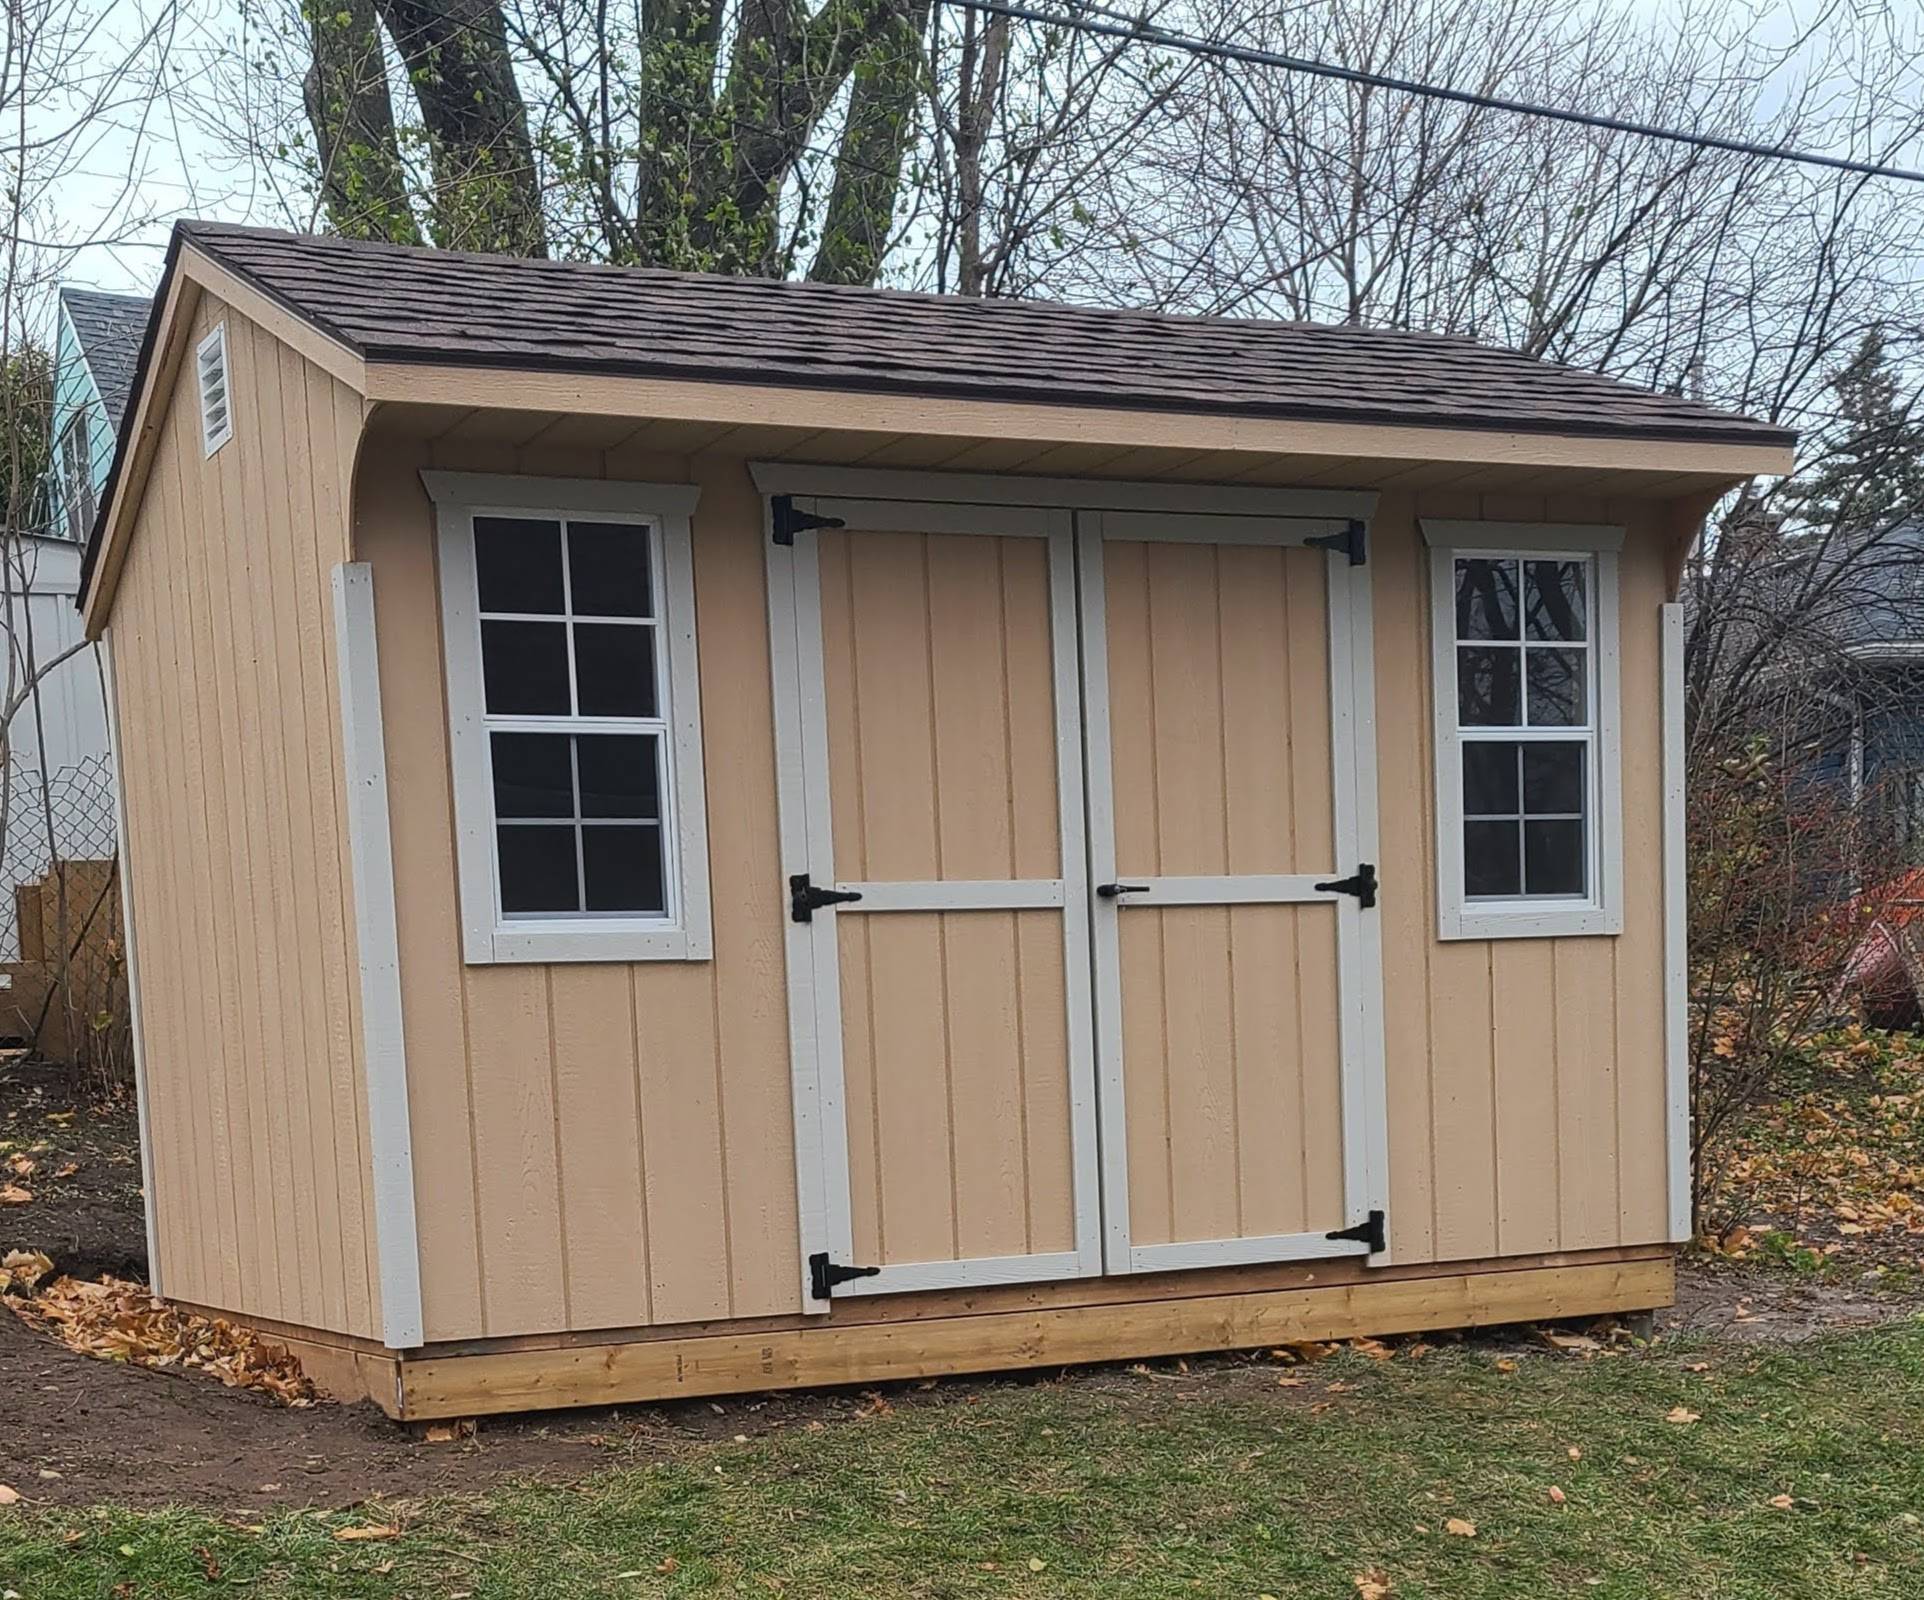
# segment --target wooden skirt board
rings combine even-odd
[[[945,1316],[849,1321],[809,1319],[783,1327],[535,1348],[478,1349],[405,1358],[338,1351],[311,1375],[343,1399],[369,1398],[397,1419],[415,1420],[957,1375],[1251,1348],[1292,1341],[1374,1336],[1647,1310],[1674,1300],[1674,1257],[1664,1253],[1473,1271],[1434,1270],[1327,1284],[1151,1299],[1003,1309]],[[290,1338],[290,1346],[305,1357],[315,1345]]]
[[[1299,519],[813,497],[793,503],[807,525],[768,554],[784,870],[795,895],[787,949],[804,1306],[825,1315],[833,1298],[1376,1253],[1381,1260],[1381,1058],[1359,852],[1373,845],[1373,783],[1358,726],[1368,707],[1368,583],[1320,523]]]

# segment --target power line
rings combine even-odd
[[[1484,94],[1405,79],[1250,46],[1208,40],[1167,30],[1148,22],[1114,18],[1119,14],[1099,7],[1080,8],[1072,15],[1004,0],[942,0],[955,8],[1059,27],[1092,35],[1148,44],[1194,56],[1273,67],[1452,103],[1631,134],[1685,145],[1924,184],[1924,171],[1730,138],[1658,127],[1625,119]]]

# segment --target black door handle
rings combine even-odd
[[[1105,899],[1115,899],[1121,896],[1149,892],[1150,886],[1115,882],[1098,885],[1095,891],[1098,896]]]

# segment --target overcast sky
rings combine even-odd
[[[127,173],[132,170],[138,183],[134,211],[156,217],[131,243],[87,247],[73,255],[66,274],[69,282],[108,290],[149,292],[157,280],[168,229],[174,218],[185,216],[281,225],[285,220],[276,201],[187,118],[164,109],[140,130],[124,127],[105,129],[88,155],[85,175],[61,197],[61,218],[67,238],[91,236],[115,205]],[[189,20],[179,59],[237,39],[243,13],[238,0],[182,0]],[[1782,42],[1795,37],[1799,21],[1818,11],[1818,0],[1753,0],[1757,12],[1756,31],[1762,40]],[[112,0],[115,23],[136,33],[142,15],[166,0]],[[1659,19],[1677,15],[1680,0],[1625,0],[1634,11]],[[191,83],[181,93],[193,95]]]

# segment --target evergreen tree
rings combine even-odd
[[[1829,386],[1837,401],[1838,442],[1810,476],[1801,496],[1802,516],[1813,525],[1871,531],[1908,518],[1924,516],[1924,423],[1913,398],[1901,395],[1899,374],[1891,364],[1884,329],[1873,326]]]

